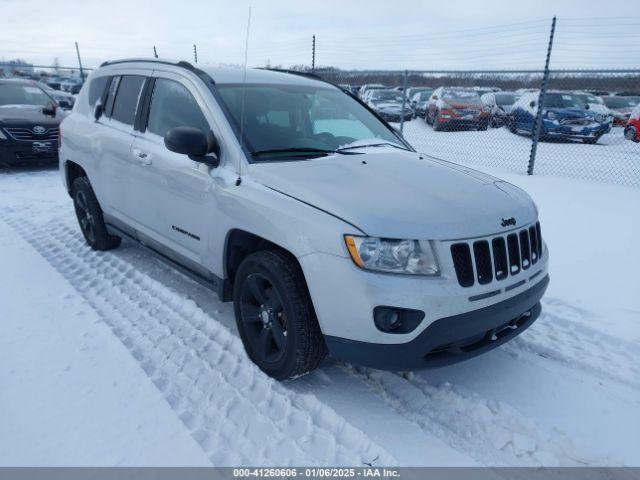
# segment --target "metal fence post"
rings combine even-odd
[[[408,75],[408,71],[406,70],[404,71],[403,82],[403,97],[401,115],[400,128],[400,132],[403,132],[404,120],[405,115],[406,97],[407,83]]]
[[[79,50],[78,42],[75,42],[75,46],[77,54],[79,66],[81,80],[84,80],[84,73]]]
[[[532,143],[527,173],[529,175],[533,175],[538,143],[542,124],[542,118],[543,106],[545,103],[545,97],[548,84],[550,56],[552,49],[556,23],[556,17],[554,16],[552,20],[551,28],[542,82],[537,105],[537,111],[532,132]]]

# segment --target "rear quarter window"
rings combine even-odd
[[[105,89],[108,83],[110,76],[103,76],[92,79],[89,85],[89,89],[88,102],[91,107],[95,106],[98,100],[102,98]]]

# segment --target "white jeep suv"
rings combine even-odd
[[[346,361],[377,368],[401,370],[443,365],[470,358],[504,343],[526,329],[540,315],[540,300],[548,284],[548,253],[542,238],[535,203],[521,190],[499,179],[418,153],[400,135],[360,101],[331,84],[310,76],[257,69],[198,69],[187,63],[155,60],[123,60],[103,64],[83,86],[73,110],[61,125],[60,172],[73,201],[82,233],[91,248],[104,251],[119,246],[122,236],[134,241],[214,291],[225,301],[233,301],[239,333],[249,357],[267,374],[283,380],[317,368],[327,352]]]

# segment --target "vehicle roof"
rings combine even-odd
[[[203,72],[209,75],[216,84],[234,84],[243,83],[245,76],[245,70],[241,67],[220,67],[197,64],[193,65],[184,61],[149,58],[135,58],[118,60],[102,63],[101,68],[112,68],[116,70],[121,67],[152,68],[156,65],[173,67],[178,69],[182,68],[194,72]],[[327,87],[331,84],[304,72],[279,71],[257,68],[246,68],[246,83],[255,84],[285,84],[298,85],[321,86]]]
[[[31,85],[36,82],[35,81],[31,79],[13,78],[0,78],[0,84],[22,84]]]

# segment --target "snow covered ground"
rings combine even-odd
[[[622,127],[614,127],[609,134],[605,134],[595,146],[578,142],[539,142],[535,166],[535,174],[562,176],[573,178],[592,180],[630,186],[640,187],[640,148],[638,144],[625,139]],[[461,131],[435,131],[420,118],[404,124],[404,133],[415,148],[446,160],[478,166],[485,166],[522,173],[526,172],[531,149],[531,141],[529,137],[513,134],[505,128],[491,128],[486,131],[465,130]]]
[[[231,305],[219,302],[212,293],[126,242],[116,251],[96,254],[85,245],[75,220],[72,206],[55,169],[25,168],[0,172],[0,465],[368,465],[640,465],[640,288],[637,281],[640,264],[636,241],[640,236],[640,189],[546,176],[530,177],[483,168],[523,187],[532,194],[540,208],[543,231],[551,252],[551,282],[540,319],[522,336],[496,350],[459,365],[407,374],[367,370],[328,359],[319,371],[283,384],[268,379],[246,359],[236,331]],[[436,147],[414,141],[419,149],[432,152]]]

